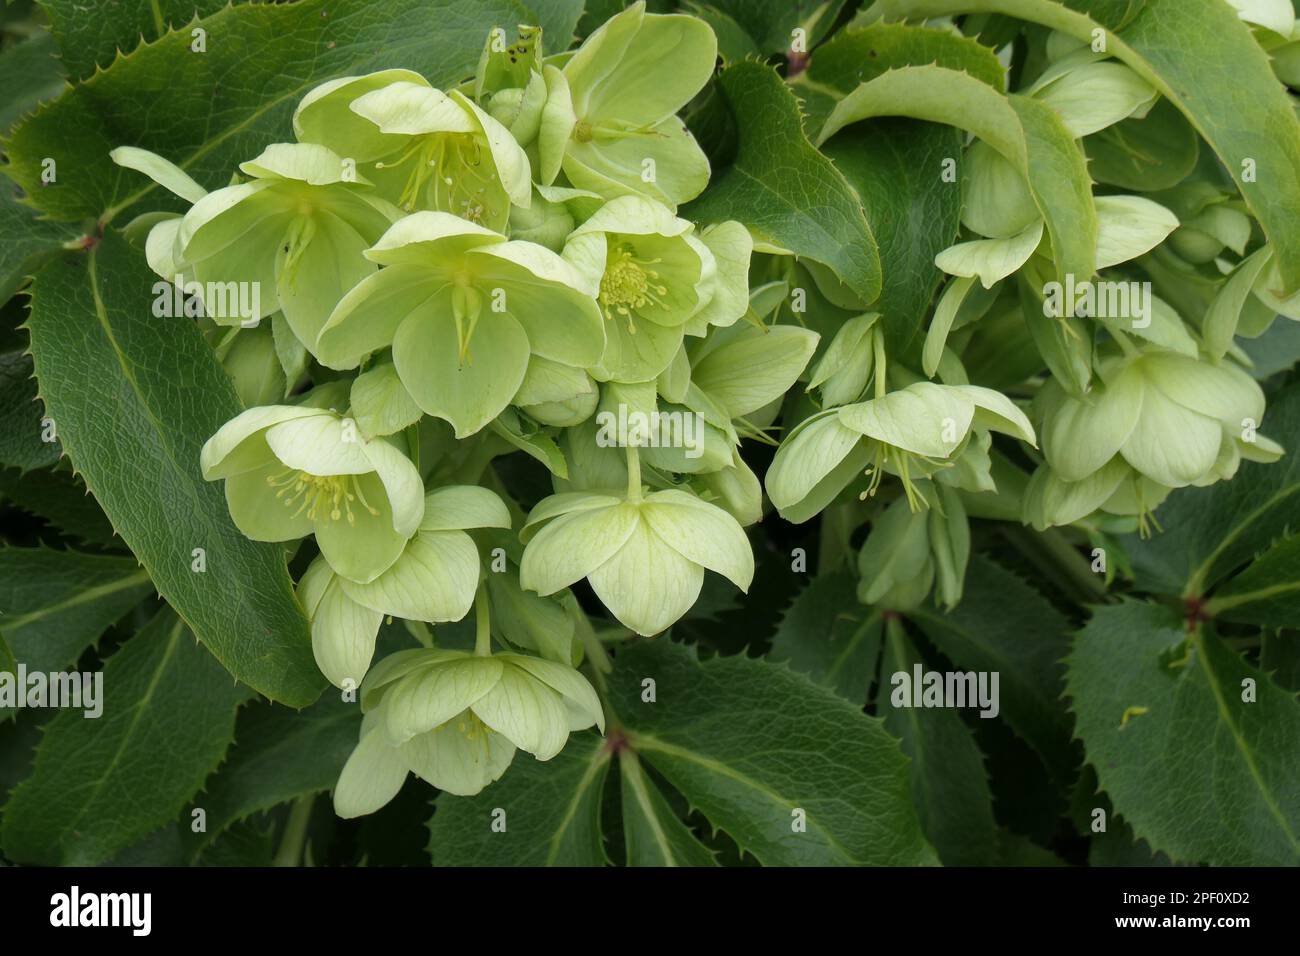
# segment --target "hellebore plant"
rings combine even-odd
[[[12,321],[0,330],[0,719],[10,671],[106,666],[109,705],[131,720],[47,722],[29,770],[0,813],[0,863],[103,862],[175,850],[201,862],[234,857],[281,825],[276,858],[410,863],[385,828],[424,834],[435,862],[704,865],[751,856],[765,864],[1298,863],[1294,755],[1300,751],[1295,597],[1300,289],[1300,29],[1291,0],[1134,0],[1124,3],[885,0],[859,4],[610,4],[368,3],[362,15],[304,2],[228,5],[184,31],[120,10],[113,28],[69,31],[53,8],[29,54],[58,72],[9,102],[0,282]],[[974,721],[949,709],[911,715],[890,691],[935,675],[1007,691]],[[331,782],[337,816],[371,821],[323,827],[311,804]],[[25,81],[8,26],[0,37],[0,75]],[[287,768],[271,794],[251,776],[271,754]],[[1027,778],[1044,799],[1031,819],[1011,795]],[[141,48],[115,56],[115,39],[140,35]],[[182,816],[204,807],[211,832]]]

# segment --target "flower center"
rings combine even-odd
[[[333,476],[318,476],[296,469],[286,469],[265,479],[269,485],[278,489],[276,497],[289,507],[298,504],[294,517],[306,512],[308,519],[337,521],[345,517],[349,525],[355,525],[356,515],[353,510],[354,502],[374,517],[380,513],[366,500],[357,475]]]
[[[607,320],[613,320],[615,313],[627,319],[629,331],[634,333],[633,312],[654,305],[667,309],[667,305],[660,298],[668,293],[667,287],[662,284],[660,274],[650,267],[659,263],[660,259],[643,259],[636,256],[634,249],[626,244],[611,250],[607,256],[606,267],[600,283],[598,299]]]
[[[433,209],[448,212],[477,223],[483,223],[496,217],[496,208],[488,186],[496,181],[496,172],[492,162],[484,160],[482,144],[470,133],[440,133],[415,138],[405,151],[392,161],[375,163],[377,169],[394,168],[410,164],[410,170],[396,204],[408,212],[415,210],[426,198]]]
[[[895,463],[895,470],[901,482],[911,512],[916,513],[927,508],[928,503],[912,482],[909,465],[912,454],[876,440],[872,458],[872,464],[863,472],[869,479],[868,487],[859,495],[859,500],[864,500],[875,495],[885,472],[885,466],[890,460],[891,453]],[[929,459],[923,459],[931,464],[939,464]]]
[[[493,732],[491,727],[482,722],[472,710],[468,710],[462,713],[457,725],[457,730],[469,741],[474,741],[481,738],[486,742],[487,737]]]

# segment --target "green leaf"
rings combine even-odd
[[[70,224],[37,219],[35,211],[20,203],[15,197],[13,188],[6,183],[0,190],[0,302],[7,301],[39,264],[59,251],[63,244],[74,239],[79,231]]]
[[[223,832],[251,815],[302,796],[332,789],[350,753],[357,743],[361,716],[357,704],[345,702],[333,692],[301,712],[259,701],[240,712],[234,731],[234,742],[224,763],[208,779],[195,805],[206,810],[206,833],[185,832],[187,855],[192,858],[205,851]]]
[[[1230,620],[1277,628],[1292,627],[1300,618],[1300,534],[1294,534],[1277,543],[1257,558],[1241,573],[1217,591],[1206,607],[1207,613]]]
[[[600,828],[601,793],[609,769],[610,753],[605,741],[594,731],[571,736],[563,751],[549,762],[539,762],[527,754],[518,754],[504,777],[480,794],[469,798],[440,794],[430,826],[430,859],[435,866],[600,866],[607,864]],[[493,828],[494,819],[500,819],[499,811],[504,811],[504,832]]]
[[[1300,457],[1293,449],[1279,461],[1269,464],[1244,462],[1234,479],[1203,488],[1177,489],[1157,511],[1157,517],[1164,530],[1146,541],[1132,536],[1124,540],[1141,587],[1152,592],[1199,597],[1229,573],[1268,547],[1284,528],[1300,528]],[[1261,431],[1287,439],[1300,434],[1300,387],[1292,386],[1273,396]]]
[[[927,607],[909,614],[937,649],[962,669],[999,672],[1001,715],[1017,734],[1034,747],[1058,781],[1068,781],[1077,763],[1070,742],[1070,722],[1059,701],[1062,689],[1062,659],[1068,649],[1068,621],[1043,596],[1016,575],[978,554],[969,563],[962,602],[948,614]]]
[[[0,132],[7,130],[20,116],[30,111],[40,102],[55,96],[62,91],[66,84],[60,61],[56,56],[55,40],[48,31],[40,31],[28,38],[7,48],[0,55],[0,88],[5,91],[5,101],[0,104]]]
[[[58,468],[24,475],[14,468],[0,469],[0,494],[16,506],[44,519],[70,537],[116,550],[122,550],[121,540],[116,540],[112,526],[81,480],[71,473],[70,468]]]
[[[1076,637],[1068,663],[1068,690],[1089,762],[1096,768],[1100,782],[1134,832],[1176,860],[1221,865],[1300,865],[1300,728],[1300,703],[1209,633],[1186,631],[1171,609],[1127,600],[1119,605],[1097,608],[1091,621]],[[1254,682],[1256,700],[1243,702],[1243,680]]]
[[[0,673],[7,672],[11,674],[16,674],[16,660],[4,636],[3,632],[0,632]]]
[[[237,705],[247,697],[247,689],[235,685],[208,652],[198,645],[176,616],[165,609],[105,663],[102,681],[103,715],[91,721],[79,711],[62,711],[46,726],[31,775],[16,787],[6,806],[3,822],[3,844],[7,855],[17,861],[50,865],[94,865],[177,816],[221,758],[232,738]]]
[[[889,706],[890,675],[902,673],[910,683],[914,665],[921,662],[920,655],[896,621],[889,622],[881,665],[879,713],[884,717],[886,729],[902,741],[903,750],[912,760],[911,775],[912,793],[926,837],[936,849],[943,864],[951,866],[991,865],[998,860],[999,842],[983,755],[957,709]]]
[[[610,702],[624,723],[628,745],[709,820],[764,865],[926,864],[935,860],[926,844],[910,797],[906,759],[880,722],[789,669],[739,655],[700,662],[692,649],[661,639],[621,648],[610,686]],[[655,701],[643,701],[643,681],[655,681]]]
[[[154,190],[152,181],[123,171],[108,159],[109,151],[123,144],[151,150],[176,163],[209,189],[228,184],[232,169],[272,142],[285,140],[296,102],[315,85],[334,77],[362,74],[396,64],[423,73],[439,89],[455,84],[472,74],[492,24],[513,25],[533,19],[522,5],[506,0],[400,0],[341,6],[331,0],[307,0],[291,4],[243,4],[225,8],[201,21],[207,33],[207,52],[192,53],[189,30],[174,31],[118,60],[17,126],[7,147],[12,164],[4,170],[28,192],[38,207],[61,219],[93,217],[109,220]],[[57,160],[58,182],[41,189],[41,161],[47,157]],[[93,16],[92,30],[111,18]],[[155,193],[155,202],[174,204],[172,199]]]
[[[200,478],[199,450],[208,437],[241,410],[234,391],[196,327],[186,319],[154,319],[149,292],[155,280],[140,255],[112,233],[76,262],[57,261],[45,266],[34,283],[29,331],[42,394],[69,456],[122,538],[149,571],[159,591],[234,676],[275,700],[299,707],[313,701],[323,684],[312,657],[306,620],[294,596],[280,546],[246,540],[231,521],[221,488]],[[192,570],[198,548],[203,549],[206,571]]]
[[[818,575],[798,594],[779,622],[773,641],[770,657],[774,662],[787,661],[794,670],[807,674],[816,682],[854,703],[864,705],[877,668],[882,631],[880,615],[859,603],[856,592],[856,578],[846,571]]]
[[[0,625],[15,657],[32,671],[54,671],[72,664],[104,631],[153,590],[148,576],[133,558],[64,552],[41,548],[0,548]]]
[[[738,124],[739,148],[733,164],[716,172],[706,193],[683,209],[682,216],[703,223],[738,220],[750,230],[759,248],[781,248],[826,265],[858,296],[867,301],[875,300],[881,289],[881,268],[877,247],[856,194],[837,169],[809,143],[803,129],[798,100],[773,69],[755,62],[740,62],[724,70],[718,84]]]
[[[803,27],[807,32],[806,48],[810,51],[831,26],[844,4],[844,0],[708,0],[707,6],[715,8],[737,23],[763,53],[788,53],[795,27]]]
[[[849,93],[862,83],[893,69],[904,66],[933,64],[950,69],[965,72],[998,90],[1006,88],[1006,71],[993,50],[972,39],[947,29],[892,23],[879,22],[843,30],[814,52],[807,71],[792,82],[802,96],[806,89],[817,106],[810,110],[813,128],[818,128],[825,119],[822,107]]]
[[[1272,675],[1274,680],[1281,686],[1295,692],[1300,692],[1300,637],[1293,630],[1263,634],[1260,655],[1260,667]]]
[[[621,798],[627,865],[632,866],[676,867],[681,866],[709,867],[718,865],[711,850],[704,846],[677,816],[656,784],[645,772],[635,753],[628,749],[619,750],[619,763],[622,783]]]
[[[41,439],[45,428],[42,424],[43,411],[37,397],[37,387],[31,357],[20,351],[0,352],[0,465],[11,466],[24,471],[47,467],[58,461],[61,451],[58,441],[46,442]]]
[[[542,27],[544,49],[547,54],[559,53],[565,50],[572,42],[577,25],[584,12],[585,0],[523,0],[523,4],[531,14],[518,22],[523,23],[531,23]],[[517,25],[512,22],[509,27]]]
[[[961,134],[951,127],[901,118],[884,118],[855,125],[832,138],[823,148],[860,197],[879,246],[883,277],[881,293],[872,308],[881,312],[888,353],[906,362],[916,351],[924,321],[944,273],[933,263],[937,255],[956,241],[960,229],[961,197]],[[942,177],[945,160],[953,160],[954,181],[946,183]]]
[[[985,83],[961,72],[936,66],[915,66],[896,69],[862,84],[839,103],[831,113],[818,137],[819,145],[850,124],[880,116],[905,116],[952,125],[978,136],[1010,162],[1026,179],[1047,225],[1061,282],[1068,275],[1091,277],[1095,273],[1097,221],[1084,154],[1055,111],[1041,102],[1017,95],[1007,96]]]
[[[1300,289],[1300,162],[1300,125],[1285,88],[1274,76],[1268,58],[1234,8],[1223,0],[1148,0],[1134,16],[1131,10],[1106,25],[1132,17],[1118,34],[1107,33],[1107,51],[1131,68],[1177,106],[1217,154],[1233,177],[1276,252],[1286,293]],[[1002,13],[1061,31],[1089,44],[1097,24],[1087,16],[1050,0],[877,0],[871,11],[888,19],[920,19],[964,12]],[[1075,3],[1082,8],[1112,15],[1117,6]],[[1246,179],[1247,160],[1253,161],[1253,174]]]
[[[1196,166],[1199,153],[1199,139],[1195,130],[1181,113],[1166,99],[1161,98],[1144,118],[1129,118],[1083,140],[1090,172],[1095,181],[1134,191],[1153,192],[1171,188],[1187,177]]]
[[[95,71],[96,66],[107,67],[119,53],[129,53],[143,41],[154,41],[172,27],[182,27],[196,16],[205,16],[222,8],[228,0],[114,0],[111,12],[88,9],[83,0],[41,0],[41,6],[49,17],[52,33],[58,41],[60,56],[70,75],[76,78],[84,78]]]

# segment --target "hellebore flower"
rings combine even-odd
[[[359,686],[369,667],[380,622],[387,615],[433,623],[461,620],[471,608],[480,577],[479,551],[465,530],[484,527],[509,528],[511,519],[503,502],[489,489],[473,486],[449,486],[432,490],[424,499],[424,513],[417,530],[394,563],[373,581],[360,583],[335,575],[324,556],[313,563],[303,575],[298,591],[311,623],[313,651],[320,670],[336,687]]]
[[[923,603],[938,577],[937,602],[951,609],[960,601],[970,550],[969,522],[959,495],[951,489],[923,483],[920,490],[930,506],[923,512],[914,512],[905,498],[898,499],[886,508],[874,522],[858,557],[859,580],[858,597],[863,604],[879,605],[891,610],[910,610]]]
[[[1204,483],[1233,474],[1241,457],[1273,461],[1283,453],[1279,445],[1255,433],[1266,409],[1261,388],[1246,372],[1230,364],[1215,366],[1178,353],[1155,351],[1135,356],[1117,356],[1100,364],[1097,372],[1104,385],[1083,400],[1068,395],[1052,381],[1039,395],[1043,412],[1043,452],[1056,478],[1066,482],[1079,482],[1099,472],[1118,454],[1135,470],[1160,485],[1172,488]]]
[[[677,217],[664,205],[638,196],[625,196],[607,203],[570,235],[563,255],[586,275],[606,320],[607,342],[603,356],[593,372],[597,378],[633,382],[654,379],[671,363],[688,331],[701,336],[710,325],[729,326],[748,309],[748,270],[753,241],[742,225],[729,221],[695,236],[692,224]]]
[[[912,486],[912,477],[926,476],[949,465],[964,446],[973,429],[998,431],[1035,444],[1034,432],[1027,418],[1008,398],[993,390],[976,386],[950,386],[920,382],[880,397],[815,414],[796,426],[782,444],[765,479],[770,499],[785,519],[801,523],[819,512],[849,485],[856,473],[865,469],[871,480],[862,498],[874,493],[886,471],[900,477],[912,508],[919,509],[925,503]]]
[[[163,262],[156,247],[173,236],[170,260],[206,290],[225,291],[227,300],[235,290],[252,287],[257,308],[248,314],[226,307],[205,292],[206,310],[219,325],[247,324],[281,309],[295,336],[310,349],[330,312],[349,288],[378,268],[361,254],[401,215],[395,207],[378,197],[365,179],[350,176],[342,159],[321,145],[274,144],[239,168],[253,180],[207,193],[180,220],[168,220],[156,226],[148,242],[155,247],[154,263]]]
[[[706,568],[723,575],[746,592],[754,573],[753,555],[743,531],[732,515],[681,490],[671,489],[634,497],[579,493],[556,494],[540,502],[532,511],[520,535],[526,546],[521,567],[521,585],[544,596],[563,589],[586,576],[600,599],[621,623],[645,637],[665,630],[688,611],[698,597]]]
[[[335,369],[355,368],[367,354],[391,344],[397,375],[417,405],[427,413],[452,423],[458,438],[475,433],[500,414],[520,388],[532,354],[577,368],[595,364],[604,348],[604,329],[596,302],[584,291],[585,281],[564,259],[538,244],[513,240],[444,212],[420,212],[400,220],[364,255],[387,267],[362,281],[345,296],[325,325],[316,344],[321,362]]]
[[[394,798],[409,771],[442,790],[464,796],[476,794],[503,774],[519,748],[547,761],[561,751],[570,733],[596,725],[604,732],[604,717],[598,697],[584,677],[575,670],[555,662],[518,654],[477,655],[456,650],[416,649],[388,656],[373,668],[362,686],[361,703],[365,712],[360,739],[344,767],[335,790],[334,805],[339,817],[350,818],[374,812]]]
[[[379,193],[408,212],[419,210],[444,211],[498,230],[508,222],[511,203],[527,208],[531,200],[531,174],[527,156],[507,129],[458,91],[440,92],[417,74],[395,70],[327,83],[304,98],[293,118],[298,138],[327,144],[362,165]]]
[[[551,185],[562,169],[570,184],[611,198],[632,193],[648,196],[674,208],[700,194],[708,183],[709,161],[676,113],[700,91],[714,71],[718,42],[707,23],[691,16],[646,14],[644,2],[637,2],[592,33],[561,70],[548,64],[543,71],[548,93],[538,139],[542,184]]]
[[[322,553],[336,573],[357,582],[372,582],[395,562],[420,524],[424,511],[423,485],[418,471],[405,455],[385,439],[362,440],[353,422],[332,411],[313,407],[280,405],[248,409],[223,426],[205,444],[201,453],[202,472],[206,480],[226,479],[225,492],[233,521],[248,538],[261,541],[290,541],[314,533]]]

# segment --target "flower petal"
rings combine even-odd
[[[418,73],[403,69],[388,69],[356,77],[341,77],[316,86],[301,100],[293,116],[294,133],[298,141],[345,148],[346,154],[360,162],[372,161],[397,151],[404,142],[401,136],[383,133],[369,120],[352,111],[349,104],[365,94],[397,82],[429,86],[428,81]]]
[[[401,743],[416,735],[428,732],[447,722],[475,703],[492,689],[502,677],[504,666],[493,658],[468,656],[432,665],[425,670],[402,679],[383,699],[386,732],[391,743]]]
[[[751,546],[742,528],[729,513],[686,492],[673,489],[650,494],[641,508],[642,517],[658,538],[691,561],[726,577],[743,591],[748,591],[754,572],[754,561]]]
[[[568,701],[572,702],[588,721],[581,727],[570,726],[570,730],[578,730],[596,724],[603,734],[605,725],[603,709],[600,700],[593,687],[579,671],[556,662],[526,655],[505,654],[496,656],[506,663],[522,669],[549,686]]]
[[[568,737],[568,714],[557,691],[525,671],[503,662],[501,678],[489,691],[474,702],[471,709],[483,722],[517,746],[544,761],[552,758],[562,749]]]
[[[392,511],[383,485],[374,473],[359,475],[357,482],[366,501],[378,513],[372,514],[361,501],[350,502],[353,520],[331,519],[330,514],[318,514],[312,525],[320,551],[337,574],[360,583],[372,581],[386,570],[399,558],[410,536],[394,529]]]
[[[435,623],[461,620],[472,605],[479,578],[479,555],[474,543],[463,531],[418,532],[391,567],[371,582],[364,584],[344,580],[342,588],[352,600],[375,611],[407,619]]]
[[[604,348],[605,331],[600,309],[584,288],[586,284],[576,269],[557,254],[539,244],[523,241],[512,241],[478,247],[468,255],[476,274],[476,286],[494,296],[499,288],[503,294],[504,311],[515,318],[527,334],[532,351],[545,358],[578,368],[590,366],[598,361]]]
[[[1141,410],[1135,426],[1120,450],[1125,460],[1144,475],[1163,485],[1179,487],[1192,483],[1206,474],[1215,464],[1224,437],[1221,422],[1179,405],[1154,388],[1148,388],[1144,393]]]
[[[386,439],[380,438],[363,443],[361,447],[383,486],[392,511],[393,528],[399,533],[408,536],[413,534],[420,525],[424,512],[424,486],[419,471],[408,457]]]
[[[800,523],[809,519],[827,505],[870,460],[860,434],[841,423],[833,409],[818,414],[799,424],[780,445],[765,478],[765,485],[770,499],[786,520]]]
[[[363,475],[375,469],[365,452],[360,434],[351,419],[342,419],[332,414],[318,414],[310,417],[297,417],[271,426],[266,432],[266,440],[272,452],[285,466],[319,476]]]
[[[973,421],[975,406],[972,398],[958,388],[926,382],[920,382],[878,398],[837,409],[838,420],[850,429],[894,447],[926,457],[948,458],[964,440]]]
[[[574,512],[559,517],[541,529],[526,545],[520,569],[521,586],[545,596],[565,588],[586,576],[612,558],[628,539],[640,521],[637,509],[628,503]]]
[[[470,720],[466,712],[428,733],[419,735],[401,745],[400,752],[409,769],[422,779],[443,791],[459,796],[472,796],[500,778],[513,760],[516,750],[515,746],[501,734],[487,733],[482,727],[476,728],[473,740],[459,729],[460,722]]]
[[[341,818],[349,819],[375,812],[393,799],[401,788],[408,772],[406,762],[397,749],[390,744],[378,722],[367,715],[367,721],[363,723],[361,738],[346,762],[335,787],[333,801],[335,813]]]
[[[478,528],[510,528],[512,523],[509,512],[501,498],[490,489],[469,485],[452,485],[431,490],[425,497],[424,516],[420,524],[420,531],[445,531]]]
[[[312,417],[329,417],[329,413],[321,409],[291,405],[273,405],[247,409],[221,427],[204,445],[200,455],[200,463],[203,476],[207,480],[219,479],[266,464],[271,452],[264,441],[248,442],[251,438],[271,427],[284,422]]]
[[[313,532],[313,524],[305,509],[299,510],[299,501],[289,504],[276,496],[278,491],[267,482],[284,471],[283,465],[273,459],[262,467],[228,476],[225,485],[225,492],[231,517],[237,528],[252,540],[278,542],[295,540]]]
[[[310,616],[313,655],[320,670],[335,687],[355,689],[359,687],[367,672],[374,654],[377,635],[384,615],[378,611],[364,606],[349,597],[340,578],[334,575]]]
[[[327,367],[341,370],[355,368],[366,355],[378,349],[391,345],[398,328],[408,317],[429,314],[440,305],[445,305],[450,293],[448,283],[421,266],[401,264],[389,266],[365,278],[344,295],[325,323],[316,342],[312,343],[313,353]]]
[[[459,360],[460,344],[452,315],[423,312],[410,316],[398,329],[393,342],[393,357],[399,376],[414,400],[428,414],[451,422],[457,438],[464,438],[482,429],[506,408],[524,378],[530,352],[529,339],[520,324],[509,314],[487,312],[481,315],[473,333],[464,365]]]
[[[611,613],[624,625],[643,636],[658,634],[680,619],[694,604],[702,587],[704,568],[685,557],[653,533],[646,521],[638,520],[622,547],[610,558],[591,571],[588,577],[594,591]]]

